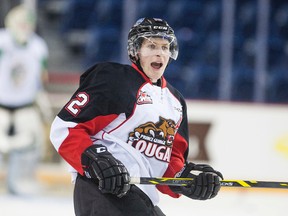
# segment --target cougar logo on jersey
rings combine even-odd
[[[129,137],[128,143],[132,145],[135,148],[148,157],[154,157],[159,160],[169,162],[170,160],[174,136],[177,130],[176,125],[174,121],[169,119],[168,120],[160,116],[158,123],[148,122],[137,127],[133,132],[130,132]]]
[[[140,92],[137,99],[137,103],[138,105],[147,104],[152,104],[153,102],[150,96],[151,95],[149,95],[144,91],[140,91]]]

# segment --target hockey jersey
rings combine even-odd
[[[124,65],[116,63],[99,63],[87,70],[80,78],[80,85],[69,101],[52,122],[50,138],[54,146],[60,155],[73,167],[74,173],[84,174],[81,164],[81,153],[89,146],[93,144],[102,144],[106,146],[111,154],[125,165],[132,177],[173,177],[183,166],[188,156],[188,135],[186,105],[184,99],[178,91],[174,88],[162,77],[160,86],[154,85],[146,75],[134,65]],[[174,193],[166,186],[136,185],[147,194],[156,206],[159,200],[157,189],[173,197],[180,197]]]
[[[42,75],[43,69],[43,63],[48,57],[48,48],[46,42],[36,34],[32,35],[27,42],[27,44],[22,46],[16,43],[15,42],[10,32],[2,28],[0,31],[0,104],[9,107],[20,107],[34,102],[39,89],[42,89]]]

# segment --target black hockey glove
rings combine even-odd
[[[109,193],[117,195],[119,197],[123,196],[129,191],[130,187],[129,183],[130,181],[130,176],[126,168],[120,161],[113,157],[111,153],[107,149],[104,145],[97,144],[89,147],[82,153],[82,158],[81,158],[83,169],[85,173],[86,177],[99,180],[99,188],[102,193]]]
[[[176,193],[185,195],[186,196],[192,199],[201,200],[205,200],[210,199],[216,196],[218,193],[220,189],[220,178],[223,179],[223,177],[221,173],[215,170],[210,166],[209,165],[201,164],[188,163],[184,167],[178,174],[176,177],[183,178],[193,178],[193,181],[191,185],[185,186],[170,186],[171,190]],[[191,171],[199,172],[198,176],[197,174],[192,174]]]

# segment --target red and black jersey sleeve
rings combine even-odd
[[[131,66],[112,63],[102,63],[94,66],[87,71],[81,76],[79,87],[70,100],[60,112],[58,116],[61,120],[57,123],[63,125],[53,126],[54,129],[62,130],[67,135],[62,139],[55,138],[54,145],[57,141],[58,152],[68,163],[80,173],[82,174],[83,172],[81,164],[81,154],[92,142],[91,137],[107,126],[111,122],[121,113],[125,113],[126,116],[131,115],[135,101],[135,93],[139,87],[143,82],[143,78]],[[132,78],[134,82],[130,82]],[[57,132],[52,133],[57,135]]]

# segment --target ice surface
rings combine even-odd
[[[199,201],[193,200],[183,197],[176,199],[171,198],[165,195],[161,195],[160,207],[165,212],[167,216],[184,215],[218,216],[283,216],[287,214],[288,190],[283,190],[273,191],[242,189],[243,190],[221,191],[217,197],[208,201]],[[73,216],[74,214],[73,209],[72,196],[65,195],[57,196],[46,195],[19,197],[10,195],[0,194],[0,216],[17,216],[21,215],[40,216]]]

